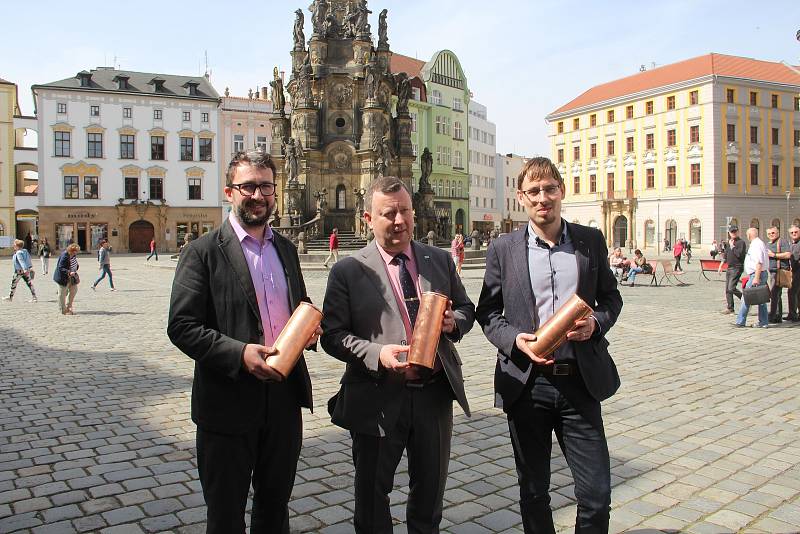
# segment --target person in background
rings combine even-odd
[[[32,252],[32,248],[33,242],[32,237],[30,231],[28,231],[27,234],[24,239],[24,248],[30,253]]]
[[[677,239],[672,249],[673,255],[675,260],[674,271],[679,272],[683,272],[681,265],[681,256],[684,249],[683,244],[681,239]]]
[[[723,257],[724,261],[727,265],[726,276],[726,300],[727,306],[723,314],[734,314],[734,296],[741,299],[742,295],[741,291],[737,288],[743,273],[744,260],[747,252],[747,245],[739,236],[739,230],[737,225],[731,225],[728,231],[729,237],[728,241],[724,244],[724,252]]]
[[[459,276],[461,275],[462,268],[464,261],[465,251],[464,238],[463,234],[457,233],[451,244],[451,256],[456,267],[456,271]]]
[[[38,254],[40,258],[42,269],[43,274],[48,274],[49,268],[49,259],[52,252],[46,237],[42,237],[38,247]]]
[[[334,263],[338,262],[338,250],[339,246],[338,237],[338,228],[333,228],[332,232],[329,237],[329,254],[324,263],[325,268],[327,268],[329,262],[333,257]]]
[[[100,265],[100,275],[91,287],[94,291],[98,284],[108,275],[109,282],[111,287],[111,291],[116,291],[113,281],[113,277],[110,266],[110,258],[109,245],[108,241],[104,239],[100,244],[101,247],[98,251],[98,261]]]
[[[625,259],[623,255],[620,247],[615,247],[609,257],[609,262],[611,269],[616,277],[621,279],[625,272],[625,266],[624,268]]]
[[[78,274],[79,265],[77,259],[77,254],[80,249],[79,245],[71,242],[66,248],[59,257],[56,268],[52,277],[59,287],[58,296],[60,313],[64,315],[74,315],[73,306],[74,301],[80,280]]]
[[[766,275],[769,264],[769,259],[766,246],[759,236],[759,229],[750,227],[747,231],[747,237],[751,241],[744,260],[744,272],[748,275],[747,288],[754,287],[766,283]],[[758,324],[754,326],[760,328],[766,328],[769,326],[767,304],[758,304]],[[745,327],[746,320],[749,309],[749,305],[743,300],[736,322],[736,327]]]
[[[18,282],[21,277],[24,280],[30,291],[32,296],[30,302],[37,302],[37,296],[32,282],[33,278],[32,260],[29,251],[24,248],[24,242],[18,239],[14,241],[14,253],[12,259],[13,272],[9,296],[2,299],[6,301],[11,301],[14,296]]]
[[[683,240],[684,252],[684,253],[686,257],[686,261],[687,265],[691,263],[690,262],[692,256],[691,243],[687,240]]]
[[[668,238],[666,236],[664,239],[664,250],[665,252],[670,250],[670,242]]]
[[[155,256],[155,261],[159,261],[158,260],[157,246],[154,237],[150,242],[150,253],[148,257],[147,256],[146,261],[150,261],[151,257]]]
[[[790,247],[790,255],[789,260],[792,273],[792,285],[787,292],[788,294],[788,311],[787,315],[784,319],[792,322],[796,322],[800,321],[800,313],[798,313],[798,308],[800,304],[800,228],[796,225],[792,225],[789,230],[791,240]]]
[[[767,233],[768,240],[767,247],[767,253],[769,257],[769,270],[770,298],[769,322],[775,324],[782,322],[782,288],[777,283],[777,269],[789,270],[789,259],[791,255],[789,242],[785,239],[779,237],[779,230],[775,226],[768,228]]]
[[[647,262],[645,257],[640,249],[636,249],[634,252],[634,256],[633,264],[628,272],[628,279],[630,283],[630,287],[634,287],[636,274],[644,272],[644,266]]]

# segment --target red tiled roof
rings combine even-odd
[[[420,76],[420,73],[426,62],[396,53],[393,53],[390,62],[390,69],[392,73],[406,72],[410,78]]]
[[[593,87],[553,112],[552,114],[564,112],[615,98],[710,75],[724,76],[795,85],[800,86],[800,74],[785,64],[742,57],[712,53],[660,67]]]

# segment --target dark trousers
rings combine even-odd
[[[609,453],[603,427],[600,403],[591,397],[585,387],[580,376],[553,376],[534,376],[532,388],[513,407],[508,417],[520,488],[520,506],[525,534],[555,533],[550,504],[550,460],[553,431],[556,436],[573,477],[577,502],[576,533],[608,533],[611,497]]]
[[[733,297],[735,296],[741,299],[742,294],[738,287],[743,271],[743,266],[728,266],[726,273],[726,293],[725,291],[727,308],[732,311],[734,310],[734,302]]]
[[[778,286],[777,281],[777,272],[769,272],[770,294],[770,299],[769,320],[772,322],[781,322],[783,310],[782,305],[782,287]]]
[[[357,534],[392,534],[393,527],[389,504],[389,494],[393,488],[394,475],[405,448],[408,457],[409,489],[406,513],[408,534],[437,534],[442,517],[442,505],[448,471],[453,419],[452,394],[448,381],[444,379],[420,389],[407,389],[404,393],[403,407],[395,427],[382,437],[351,432],[353,443],[352,451],[355,468],[355,507],[354,526]]]
[[[787,291],[788,295],[788,310],[787,314],[790,319],[795,319],[800,318],[800,312],[798,308],[800,305],[800,269],[793,269],[792,274],[792,287]]]
[[[197,427],[197,453],[199,477],[207,507],[207,533],[236,534],[245,532],[245,511],[251,480],[253,488],[253,498],[250,533],[289,533],[288,503],[294,482],[302,438],[302,421],[299,405],[287,383],[271,384],[268,396],[267,421],[261,426],[241,435],[222,434]]]
[[[114,288],[113,279],[112,273],[109,264],[104,264],[100,266],[101,274],[98,278],[93,284],[93,287],[95,287],[108,275],[109,282],[112,289]]]
[[[155,258],[157,262],[158,260],[158,254],[156,249],[153,249],[150,253],[146,259],[148,262],[155,254]]]
[[[681,256],[674,256],[675,261],[674,270],[676,271],[680,271],[682,270],[681,263]]]

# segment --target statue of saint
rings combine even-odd
[[[378,38],[378,49],[387,49],[389,48],[387,32],[388,28],[386,20],[388,12],[388,9],[383,9],[380,13],[379,17]]]
[[[432,154],[429,149],[425,147],[422,154],[420,163],[421,169],[421,176],[419,182],[419,192],[428,192],[431,188],[429,178],[432,172],[433,161]]]
[[[322,33],[323,36],[328,37],[337,37],[339,33],[340,29],[339,23],[333,13],[329,12],[326,16]]]
[[[294,50],[303,50],[305,47],[305,39],[303,25],[304,27],[304,17],[303,13],[301,9],[297,9],[295,12],[296,16],[294,24],[293,34],[294,42]]]
[[[411,94],[411,88],[410,81],[407,74],[403,72],[396,74],[395,79],[398,102],[397,100],[396,108],[398,115],[408,113],[408,104]]]
[[[357,16],[355,20],[355,26],[354,30],[357,37],[360,37],[369,34],[369,30],[368,15],[372,13],[367,6],[367,0],[360,0],[356,10]]]
[[[328,9],[328,2],[325,0],[314,0],[309,9],[312,13],[313,35],[324,35],[324,25]]]
[[[276,66],[273,71],[273,79],[270,83],[272,90],[273,113],[278,113],[281,117],[285,116],[285,97],[283,87],[283,82],[278,71],[278,67]]]
[[[385,175],[393,158],[390,144],[387,136],[383,134],[380,138],[376,138],[373,144],[372,149],[375,154],[375,166],[378,172],[378,176],[382,176]]]
[[[367,66],[367,74],[365,78],[366,91],[368,100],[375,100],[377,96],[378,90],[380,87],[382,75],[378,65],[375,61],[371,61]]]
[[[288,183],[297,183],[300,172],[300,160],[303,156],[303,150],[302,145],[299,139],[289,138],[290,139],[283,144],[285,161],[285,175],[286,173]]]

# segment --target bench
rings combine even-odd
[[[705,279],[711,281],[705,273],[708,272],[715,272],[718,274],[723,271],[727,271],[727,263],[721,260],[713,259],[700,259],[700,276],[704,277]]]
[[[659,281],[656,282],[656,286],[663,282],[665,278],[668,282],[670,279],[670,275],[675,281],[676,285],[680,286],[687,285],[679,278],[685,273],[681,272],[676,272],[672,261],[668,260],[658,260],[658,262],[651,262],[654,268],[654,279],[656,278],[655,273],[657,265],[660,265],[663,273]]]

